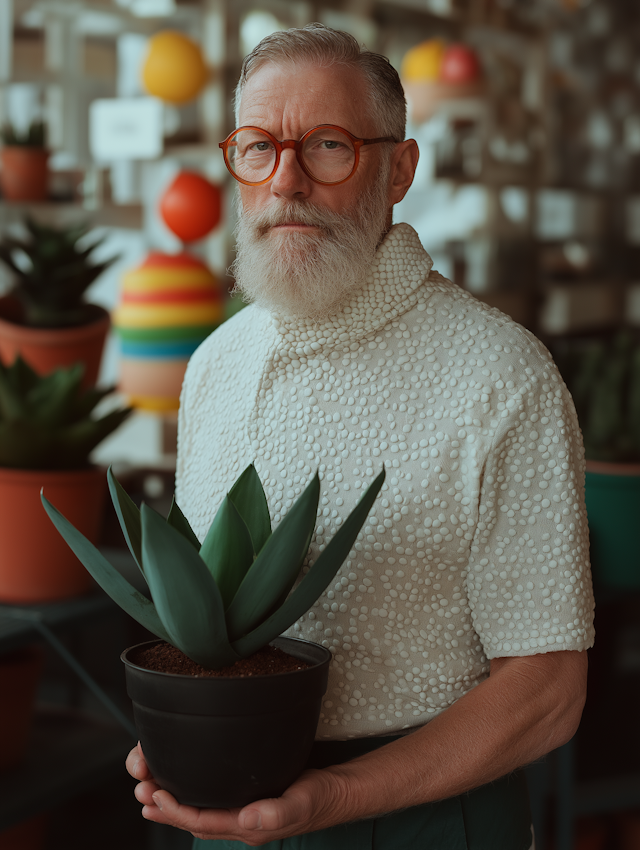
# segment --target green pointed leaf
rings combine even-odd
[[[86,390],[82,390],[73,401],[71,419],[76,421],[90,415],[92,411],[96,408],[100,401],[115,391],[116,387],[110,386],[99,388],[94,387]]]
[[[6,367],[0,362],[0,418],[9,421],[19,421],[25,418],[28,413],[28,404],[25,398],[21,395],[18,386],[16,388],[15,373],[27,367],[19,356],[11,367]]]
[[[250,464],[244,471],[230,490],[229,496],[245,523],[249,531],[253,545],[253,551],[257,555],[271,535],[271,523],[267,500],[259,477],[253,464]]]
[[[347,557],[360,531],[385,479],[384,468],[364,494],[359,502],[294,590],[280,607],[266,620],[245,636],[233,642],[233,647],[240,656],[247,657],[282,633],[309,610],[325,590],[336,574]]]
[[[140,570],[144,574],[142,559],[142,537],[140,511],[128,494],[115,477],[110,466],[107,472],[108,485],[113,504],[124,536],[129,549]]]
[[[15,392],[25,396],[30,397],[36,387],[43,384],[50,387],[53,380],[52,373],[45,376],[40,376],[19,354],[12,365],[7,368],[3,367],[3,371],[5,371],[11,386]]]
[[[170,642],[195,661],[207,667],[214,668],[233,663],[239,658],[228,642],[222,598],[206,565],[191,543],[148,506],[143,504],[141,510],[142,538],[142,554],[145,573],[158,614],[170,638]]]
[[[167,522],[178,531],[192,544],[198,552],[201,546],[200,542],[193,530],[190,524],[182,512],[177,503],[174,495],[167,519]]]
[[[169,641],[169,637],[160,620],[153,603],[137,590],[109,563],[95,546],[83,535],[41,494],[41,499],[45,509],[58,531],[84,566],[104,591],[127,613],[143,626],[163,640]]]
[[[81,364],[76,364],[69,369],[58,369],[47,376],[51,381],[51,385],[46,379],[41,382],[29,393],[28,400],[33,412],[34,418],[44,426],[52,428],[64,426],[69,420],[69,411],[75,407],[75,398],[80,394],[80,385],[85,367]]]
[[[123,408],[125,409],[114,410],[97,420],[89,419],[70,424],[66,427],[58,430],[57,442],[58,462],[61,468],[71,468],[86,465],[89,454],[99,443],[109,435],[130,416],[132,408]]]
[[[231,500],[230,496],[226,496],[217,512],[200,550],[200,556],[204,561],[214,579],[222,597],[225,610],[229,606],[246,574],[254,560],[254,552],[250,533],[243,519]]]
[[[312,480],[269,538],[243,580],[227,612],[227,622],[231,641],[239,638],[255,628],[269,614],[280,599],[293,585],[298,575],[310,544],[315,525],[320,489],[319,477],[317,473]]]

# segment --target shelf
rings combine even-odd
[[[26,758],[17,769],[0,775],[0,831],[41,812],[51,809],[68,799],[87,791],[93,786],[122,775],[125,757],[135,742],[122,728],[74,710],[51,707],[37,712]]]
[[[119,205],[107,202],[95,209],[87,208],[80,202],[67,201],[15,202],[6,201],[0,197],[0,221],[4,224],[22,220],[27,214],[32,215],[42,223],[53,225],[88,220],[94,228],[100,226],[134,230],[141,230],[143,226],[143,212],[141,204]]]
[[[55,628],[59,626],[73,627],[87,621],[92,621],[95,617],[118,609],[108,596],[100,592],[86,596],[54,603],[31,605],[14,605],[0,604],[0,652],[7,652],[18,648],[36,640],[42,640],[42,633],[37,626],[39,622],[50,628]]]

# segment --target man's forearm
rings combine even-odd
[[[256,801],[240,810],[201,810],[180,805],[151,781],[144,781],[148,772],[145,764],[138,771],[139,753],[133,750],[128,761],[131,774],[142,780],[135,791],[147,819],[180,827],[202,837],[244,841],[254,847],[271,841],[450,797],[492,781],[536,759],[570,739],[578,725],[586,693],[586,653],[560,652],[521,658],[503,658],[491,662],[491,676],[420,730],[342,765],[305,772],[280,798]]]
[[[575,733],[582,711],[586,689],[586,653],[560,652],[541,656],[499,659],[493,662],[489,678],[420,730],[348,763],[327,768],[316,776],[327,811],[333,810],[335,822],[353,820],[453,796],[501,777],[518,767],[531,762],[568,740]]]

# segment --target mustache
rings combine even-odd
[[[283,224],[294,224],[311,225],[317,227],[329,235],[333,235],[338,229],[344,226],[347,216],[326,209],[315,204],[297,201],[287,201],[280,204],[273,205],[261,211],[250,212],[245,209],[241,210],[241,215],[257,236],[263,237],[272,227]]]

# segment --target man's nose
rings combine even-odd
[[[282,151],[278,167],[270,183],[271,192],[276,195],[288,199],[295,198],[299,199],[308,197],[312,190],[313,181],[305,174],[298,161],[294,147],[287,147]]]

